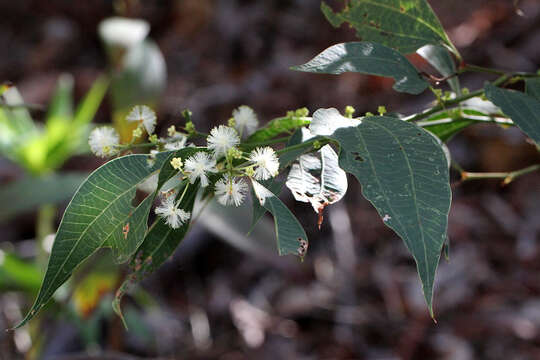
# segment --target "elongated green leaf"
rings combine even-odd
[[[50,103],[47,115],[47,122],[54,121],[67,121],[72,118],[73,110],[73,80],[72,75],[64,74],[59,77],[56,89]]]
[[[540,101],[540,78],[527,78],[525,79],[526,87],[526,92],[529,96],[533,97],[537,100]]]
[[[255,226],[268,210],[262,206],[256,196],[252,187],[251,191],[252,197],[252,220],[250,228],[247,234],[251,233]],[[268,189],[277,196],[279,196],[284,185],[284,181],[274,178],[268,180],[260,182],[264,187]]]
[[[298,221],[286,206],[281,201],[278,197],[269,190],[256,181],[252,179],[253,189],[261,205],[269,211],[273,215],[275,223],[275,228],[279,255],[286,255],[290,254],[297,255],[303,258],[307,250],[308,244],[307,236],[303,228]]]
[[[501,89],[490,84],[486,84],[484,88],[486,97],[496,105],[501,108],[504,113],[509,116],[518,127],[538,145],[540,145],[540,101],[533,97],[523,93],[512,90]]]
[[[84,98],[80,103],[77,108],[73,120],[73,124],[77,127],[85,125],[91,122],[95,115],[107,91],[108,86],[109,82],[106,76],[100,76],[93,84],[90,90],[86,94]]]
[[[2,291],[15,290],[22,290],[31,293],[35,293],[39,288],[41,277],[40,269],[34,264],[25,262],[17,257],[16,255],[0,250],[0,288]]]
[[[362,40],[374,41],[393,48],[403,53],[412,53],[422,46],[430,44],[448,46],[459,57],[458,53],[445,32],[440,22],[426,0],[350,0],[342,12],[334,12],[326,3],[322,2],[321,9],[329,21],[334,27],[338,27],[344,22],[348,22],[357,32],[357,36]]]
[[[286,185],[292,193],[295,199],[302,202],[309,202],[316,213],[320,213],[325,207],[338,201],[344,196],[347,190],[347,177],[345,172],[338,166],[338,156],[330,145],[324,145],[318,152],[302,155],[292,166],[287,178]]]
[[[403,240],[415,259],[422,284],[425,298],[431,314],[433,315],[432,306],[433,284],[443,244],[446,238],[447,222],[451,199],[447,159],[441,147],[433,136],[415,125],[392,117],[376,116],[363,118],[361,124],[354,127],[339,128],[330,136],[341,144],[339,159],[340,167],[355,176],[362,185],[362,193],[375,207],[386,225],[394,230]],[[314,114],[312,123],[325,122],[339,114],[336,109],[319,109]]]
[[[398,52],[390,48],[380,44],[369,42],[348,42],[334,45],[325,50],[307,63],[302,65],[292,67],[291,69],[301,71],[317,73],[336,74],[340,74],[344,72],[356,72],[360,73],[394,78],[396,82],[393,87],[396,91],[414,94],[418,94],[425,90],[429,85],[421,76],[410,62],[402,55]]]
[[[132,204],[138,184],[160,168],[170,153],[159,153],[150,167],[148,155],[130,155],[115,159],[102,166],[92,173],[80,187],[68,206],[58,229],[45,276],[37,298],[30,311],[17,327],[22,326],[36,314],[47,302],[56,290],[67,280],[78,265],[101,247],[112,247],[119,261],[125,261],[140,244],[147,229],[147,218],[153,196],[149,196],[135,209]]]
[[[262,128],[258,130],[254,133],[247,139],[247,144],[251,143],[262,142],[273,138],[282,133],[291,131],[291,132],[305,125],[309,124],[310,121],[303,117],[289,116],[286,117],[274,119],[267,124]]]
[[[71,198],[80,185],[87,177],[89,173],[60,173],[42,177],[32,177],[28,176],[0,187],[0,203],[10,205],[0,207],[0,222],[6,221],[18,214],[36,209],[39,206],[45,204],[53,204],[65,201]]]
[[[417,50],[417,53],[425,59],[442,75],[446,77],[456,74],[457,71],[455,62],[450,53],[445,47],[437,45],[426,45]],[[461,90],[458,76],[452,76],[447,81],[452,91],[458,95],[461,95]]]
[[[113,310],[123,319],[121,308],[121,299],[131,286],[142,279],[146,275],[153,272],[159,267],[172,255],[179,244],[185,236],[190,226],[190,221],[184,223],[181,227],[174,229],[167,225],[162,218],[158,218],[149,230],[131,262],[132,272],[119,288],[113,302]],[[193,185],[190,184],[186,193],[180,204],[180,208],[188,212],[192,212],[198,188],[198,182]],[[179,197],[187,183],[183,184],[178,193]]]
[[[477,122],[472,120],[462,119],[464,118],[454,116],[451,111],[447,111],[436,115],[429,118],[428,119],[416,124],[431,132],[444,142],[449,141],[453,136],[457,134],[464,129]]]

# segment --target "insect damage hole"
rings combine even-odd
[[[353,152],[354,160],[361,162],[365,161],[363,157],[362,156],[361,157],[359,152]]]
[[[299,238],[298,237],[299,247],[297,248],[297,252],[300,257],[303,258],[307,252],[308,247],[308,243],[305,239]]]

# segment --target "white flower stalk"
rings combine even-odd
[[[114,155],[118,153],[119,137],[118,133],[111,127],[105,126],[96,128],[90,133],[89,138],[89,143],[91,150],[96,156],[103,157],[108,157]]]
[[[277,175],[279,170],[279,161],[277,156],[274,150],[270,147],[265,147],[263,148],[257,148],[250,153],[249,160],[255,163],[254,175],[255,179],[260,180],[266,180]]]
[[[216,172],[215,165],[216,167],[216,160],[209,155],[208,153],[204,152],[197,152],[196,154],[186,159],[184,165],[184,172],[188,177],[191,183],[194,183],[198,178],[200,179],[201,187],[205,187],[209,185],[207,174],[209,172]]]
[[[190,219],[191,213],[185,211],[179,207],[179,201],[175,203],[174,196],[170,196],[163,200],[160,206],[156,207],[155,213],[164,219],[167,225],[174,229],[179,228],[183,224]]]
[[[228,150],[239,144],[240,140],[236,130],[230,127],[221,125],[219,127],[215,127],[211,130],[210,134],[207,138],[208,148],[213,151],[216,157],[218,157],[226,154]]]
[[[248,190],[248,186],[244,180],[240,178],[233,178],[227,174],[222,178],[216,182],[215,187],[215,195],[219,203],[225,206],[233,205],[238,206],[242,204]]]
[[[232,115],[233,115],[235,127],[240,135],[248,136],[252,134],[257,128],[259,123],[256,114],[253,109],[246,105],[242,105],[233,111]]]
[[[155,112],[146,105],[135,105],[132,109],[128,115],[127,114],[126,120],[130,122],[137,122],[142,123],[146,131],[149,135],[153,134],[155,129],[157,118]]]

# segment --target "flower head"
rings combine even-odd
[[[119,136],[116,130],[111,127],[104,126],[96,128],[90,133],[89,140],[89,144],[92,152],[96,155],[100,157],[106,157],[114,155],[118,152]]]
[[[170,162],[171,166],[176,170],[181,170],[181,169],[183,165],[182,159],[179,157],[174,157]]]
[[[256,167],[254,171],[254,175],[255,179],[260,180],[266,180],[277,175],[279,170],[279,161],[277,156],[274,150],[270,147],[266,147],[262,148],[257,148],[251,152],[249,157],[250,161],[254,162]]]
[[[248,186],[244,180],[240,178],[234,178],[227,174],[222,178],[216,182],[215,187],[215,194],[219,203],[225,206],[231,205],[240,206],[242,203],[248,190]]]
[[[155,129],[156,123],[157,118],[155,112],[146,105],[135,105],[132,109],[128,115],[127,114],[126,120],[132,122],[142,122],[145,129],[148,134],[153,134]]]
[[[246,105],[242,105],[233,111],[232,115],[233,115],[235,127],[239,134],[246,135],[251,135],[256,129],[259,123],[256,115],[252,108]]]
[[[195,182],[197,178],[200,178],[201,183],[201,187],[205,187],[209,185],[207,174],[209,172],[215,172],[216,160],[211,157],[208,153],[204,152],[198,152],[185,160],[184,171],[187,175],[191,183]]]
[[[215,156],[218,157],[226,154],[229,149],[239,144],[240,140],[238,135],[235,129],[226,126],[220,125],[219,127],[215,127],[211,130],[210,134],[207,138],[208,148],[214,151]]]
[[[166,220],[165,221],[171,228],[176,229],[190,219],[191,213],[185,211],[179,207],[179,202],[175,202],[174,196],[170,196],[163,200],[160,206],[156,207],[155,213]]]

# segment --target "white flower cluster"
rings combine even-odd
[[[127,122],[135,122],[141,124],[149,135],[153,134],[156,126],[157,118],[156,114],[152,109],[145,105],[136,105],[131,109],[130,113],[126,117]]]
[[[251,177],[257,180],[267,180],[277,175],[279,171],[279,160],[275,151],[270,147],[258,147],[248,153],[243,153],[239,147],[242,136],[246,137],[254,133],[258,125],[257,115],[250,107],[243,105],[234,110],[228,126],[220,125],[212,129],[206,139],[207,143],[207,150],[198,151],[186,158],[173,157],[170,162],[171,167],[178,171],[182,179],[188,180],[187,186],[199,180],[201,188],[209,187],[211,174],[221,174],[221,178],[214,183],[214,193],[218,202],[225,206],[239,206],[243,203],[249,189],[244,177]],[[189,134],[197,133],[190,121],[186,126],[187,133],[178,132],[174,126],[170,127],[167,132],[168,137],[157,140],[157,135],[152,135],[155,130],[157,117],[153,110],[144,105],[136,105],[126,117],[126,121],[139,123],[137,131],[140,135],[143,128],[151,136],[150,141],[158,146],[149,152],[155,156],[159,150],[173,151],[182,149],[188,146],[187,141]],[[165,220],[166,224],[175,230],[187,222],[191,218],[191,213],[179,207],[183,199],[183,195],[177,200],[175,194],[163,197],[161,204],[155,208],[155,213]],[[91,134],[89,140],[92,151],[97,155],[103,157],[117,154],[122,148],[119,144],[119,137],[116,131],[110,127],[96,128]]]
[[[96,128],[90,133],[89,138],[89,143],[91,151],[97,156],[102,157],[107,157],[112,156],[118,153],[119,136],[115,129],[111,127],[106,126]]]
[[[176,229],[180,227],[190,219],[192,213],[187,212],[180,208],[180,201],[175,201],[174,194],[165,198],[160,205],[155,209],[155,213],[164,219],[166,224],[170,226],[171,228]]]

